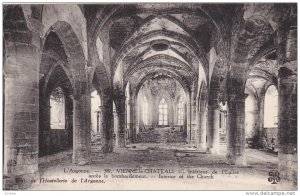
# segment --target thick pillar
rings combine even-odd
[[[90,163],[91,143],[91,114],[90,116],[91,108],[91,98],[89,94],[90,93],[87,93],[83,94],[75,95],[73,101],[73,163],[81,165],[84,165]]]
[[[186,117],[187,123],[186,121],[187,127],[186,125],[187,129],[186,127],[187,135],[187,143],[191,144],[192,140],[192,136],[191,132],[192,128],[191,115],[191,100],[189,99],[188,103],[187,101],[186,113]]]
[[[227,146],[227,159],[229,163],[229,164],[242,165],[246,165],[246,160],[244,155],[245,143],[245,101],[246,95],[229,95],[231,96],[229,100],[228,101],[228,112],[227,129],[228,133]]]
[[[38,129],[39,123],[39,73],[40,51],[40,35],[32,32],[28,29],[24,18],[18,19],[17,14],[9,18],[5,19],[4,29],[4,98],[3,102],[4,108],[4,122],[3,145],[4,149],[3,164],[3,189],[8,190],[24,189],[28,187],[33,181],[39,179],[38,166],[38,137],[39,133]],[[20,9],[15,13],[20,13],[23,11],[17,6],[11,10]],[[25,28],[18,31],[18,27]],[[6,29],[10,27],[14,27],[11,29]],[[5,24],[10,24],[8,27]]]
[[[279,151],[278,155],[279,159],[279,168],[281,176],[286,179],[295,183],[296,183],[297,179],[297,75],[289,76],[279,78],[279,128],[278,132],[279,146]],[[279,74],[283,71],[281,70],[283,69],[279,70]],[[294,65],[297,65],[296,61]]]
[[[254,99],[255,104],[254,117],[254,131],[252,135],[252,137],[258,136],[259,139],[257,145],[259,148],[262,147],[264,142],[265,142],[264,137],[265,133],[264,132],[264,112],[265,94],[265,90],[260,90],[260,96],[258,99]]]
[[[134,112],[135,118],[135,128],[134,139],[135,137],[137,141],[137,135],[139,132],[140,126],[139,128],[140,121],[139,123],[140,118],[139,114],[139,110],[138,95],[136,98],[136,102],[134,106],[135,108],[135,114]],[[149,106],[151,106],[150,104]]]
[[[195,91],[192,91],[191,96],[191,109],[190,107],[191,111],[191,144],[194,144],[192,145],[197,146],[199,141],[198,140],[197,122],[197,118],[196,114],[197,114],[196,102],[196,98],[194,92]]]
[[[113,114],[113,146],[114,148],[117,146],[118,140],[118,136],[117,138],[118,132],[118,116],[116,111],[114,109]]]
[[[124,148],[125,146],[125,126],[126,120],[125,107],[125,103],[126,97],[123,95],[119,95],[117,98],[116,102],[118,103],[117,113],[118,117],[118,123],[117,146],[119,148]]]
[[[205,108],[206,109],[201,109],[199,113],[199,133],[198,137],[199,139],[198,144],[198,148],[201,150],[206,150],[207,140],[206,142],[207,132],[207,109]]]
[[[113,151],[113,120],[114,116],[113,111],[113,104],[112,100],[110,96],[105,96],[104,94],[103,103],[101,109],[102,113],[101,111],[102,117],[101,115],[102,121],[102,132],[103,144],[103,151],[104,153]]]
[[[135,103],[136,101],[132,96],[129,103],[130,105],[130,122],[129,126],[130,130],[130,138],[133,144],[134,142],[135,144],[136,138],[136,119],[135,121],[136,117],[136,107]]]
[[[208,111],[208,123],[209,127],[208,132],[209,132],[208,137],[208,149],[207,149],[209,153],[218,154],[219,152],[219,117],[220,113],[219,109],[219,105],[215,105],[213,106],[209,106]]]
[[[278,74],[279,103],[279,115],[278,140],[279,150],[278,154],[279,162],[279,169],[281,178],[291,183],[295,186],[297,186],[297,122],[297,59],[296,61],[297,53],[297,38],[297,32],[296,27],[290,27],[292,28],[288,31],[286,40],[281,41],[286,43],[286,50],[284,55],[285,57],[285,63],[282,62]]]

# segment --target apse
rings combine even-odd
[[[138,110],[140,118],[139,120],[139,124],[148,127],[166,127],[183,126],[185,125],[186,115],[185,106],[186,108],[186,95],[184,90],[180,83],[175,79],[165,74],[158,74],[144,82],[140,89],[138,93]]]

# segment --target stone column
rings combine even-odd
[[[206,150],[207,140],[206,142],[207,130],[207,109],[205,108],[206,109],[201,109],[199,113],[199,123],[200,123],[199,128],[199,132],[198,139],[199,137],[198,148],[201,150]]]
[[[118,136],[117,143],[117,147],[120,148],[124,148],[125,146],[125,124],[126,120],[125,109],[125,103],[126,97],[123,95],[119,95],[116,102],[118,102],[118,106],[120,106],[117,108],[118,120],[118,131],[117,138]]]
[[[229,95],[231,96],[229,100],[228,101],[228,107],[227,134],[227,159],[229,163],[229,164],[242,165],[246,165],[246,160],[244,155],[245,143],[245,99],[248,95]]]
[[[187,127],[186,132],[187,130],[187,143],[191,144],[192,139],[192,135],[191,133],[192,129],[191,114],[191,106],[192,108],[191,103],[192,105],[191,100],[189,97],[188,99],[186,113]]]
[[[131,132],[130,136],[132,143],[135,143],[136,139],[136,119],[135,121],[136,117],[136,104],[135,106],[136,99],[131,96],[130,103],[129,101],[130,107],[130,134]]]
[[[261,146],[262,146],[263,142],[262,140],[264,137],[263,138],[264,130],[264,103],[265,91],[264,94],[261,93],[260,97],[256,100],[255,101],[256,105],[255,118],[255,124],[254,131],[259,137],[258,145]]]
[[[197,119],[196,112],[197,114],[196,108],[197,110],[196,105],[196,98],[194,92],[195,91],[192,91],[191,96],[191,109],[190,107],[191,111],[191,144],[194,144],[192,145],[197,146],[199,141],[198,140],[197,121],[196,123]]]
[[[279,103],[279,113],[278,140],[279,150],[278,154],[279,162],[279,169],[281,178],[289,182],[293,183],[294,186],[297,186],[297,122],[297,58],[296,60],[297,54],[297,38],[297,27],[290,27],[292,28],[288,31],[286,40],[282,40],[286,42],[285,61],[287,62],[281,64],[278,74]]]
[[[297,178],[297,75],[292,75],[290,76],[282,76],[279,80],[279,120],[278,139],[279,151],[278,155],[279,161],[279,168],[281,176],[287,180],[296,182]],[[279,76],[283,72],[281,68],[279,71]],[[294,62],[296,66],[298,62]]]
[[[113,129],[114,131],[113,124],[113,120],[114,116],[113,111],[113,104],[112,100],[110,96],[104,95],[103,98],[103,103],[101,109],[101,114],[102,114],[101,118],[102,124],[102,129],[103,147],[103,151],[104,153],[113,151]]]
[[[184,130],[185,134],[187,137],[186,143],[187,141],[188,143],[188,102],[184,104]]]
[[[114,148],[117,146],[118,140],[118,136],[117,138],[118,132],[118,123],[119,125],[118,120],[118,116],[116,111],[113,111],[113,146]]]
[[[3,189],[8,190],[13,190],[27,188],[35,180],[39,179],[38,166],[38,138],[39,132],[38,128],[39,124],[39,73],[40,51],[40,35],[29,30],[26,23],[25,19],[21,20],[15,21],[15,15],[3,22],[11,24],[8,27],[4,25],[4,75],[4,95],[3,99],[4,111],[4,121],[3,146],[4,150],[3,165]],[[25,30],[18,31],[18,27],[24,27]],[[21,8],[16,6],[15,9],[20,9],[17,13],[22,12]],[[14,27],[11,29],[6,29],[10,27]]]
[[[135,120],[135,131],[134,135],[135,134],[134,138],[137,140],[137,135],[139,132],[139,127],[140,121],[139,123],[140,118],[139,113],[139,106],[138,99],[136,96],[136,102],[134,106],[135,108],[135,114],[134,112]]]
[[[219,117],[220,113],[219,109],[219,105],[215,105],[213,106],[209,106],[208,111],[208,128],[209,126],[208,133],[208,149],[207,149],[209,153],[218,154],[219,152]]]
[[[73,163],[81,165],[84,165],[90,163],[91,141],[91,114],[90,116],[91,108],[91,99],[89,93],[84,93],[86,94],[78,94],[74,96],[73,103]]]

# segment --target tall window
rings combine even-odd
[[[178,125],[183,125],[184,121],[184,106],[183,101],[181,96],[178,103],[177,113]]]
[[[113,101],[113,110],[114,124],[114,132],[117,132],[118,126],[118,116],[117,115],[115,103]]]
[[[146,96],[144,96],[143,99],[143,104],[142,102],[143,106],[142,104],[143,108],[143,121],[146,126],[148,123],[148,102]]]
[[[50,128],[53,129],[65,129],[65,100],[64,96],[63,91],[60,87],[56,87],[52,92],[50,96]]]
[[[273,85],[267,89],[265,96],[264,109],[264,127],[267,128],[277,127],[278,125],[278,92],[275,86]]]
[[[159,125],[167,125],[168,123],[168,107],[166,102],[165,99],[162,99],[159,104]]]
[[[101,117],[100,112],[101,100],[99,95],[98,94],[97,90],[93,90],[91,94],[91,126],[92,132],[96,132],[95,133],[100,131],[100,119]]]

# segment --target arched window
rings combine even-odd
[[[60,87],[56,87],[52,92],[50,96],[50,128],[53,129],[65,129],[65,100],[63,91]]]
[[[264,127],[267,128],[277,127],[278,125],[278,92],[275,86],[273,85],[271,85],[267,90],[265,95],[264,110]]]
[[[178,125],[183,125],[184,121],[184,105],[182,97],[181,96],[178,103],[177,114]]]
[[[143,121],[146,126],[148,123],[148,102],[146,96],[144,96],[143,99]]]
[[[168,123],[168,107],[166,102],[165,99],[162,99],[159,104],[159,125],[167,125]]]
[[[101,99],[97,91],[98,90],[94,90],[91,94],[91,126],[92,132],[97,133],[95,132],[100,132],[100,125],[101,119],[100,121],[101,116],[100,113]]]

